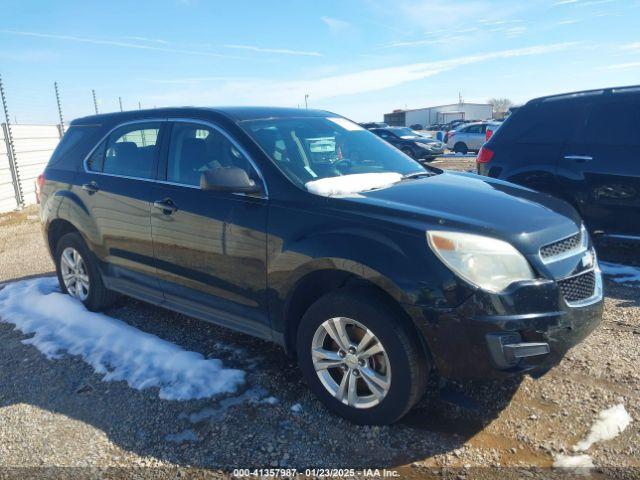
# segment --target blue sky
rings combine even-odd
[[[579,89],[640,83],[640,0],[539,0],[517,1],[489,0],[330,0],[316,1],[290,0],[234,1],[180,0],[124,2],[0,0],[0,72],[3,76],[12,116],[22,123],[49,123],[58,119],[52,82],[59,81],[66,120],[93,113],[91,89],[96,89],[100,111],[117,111],[119,95],[126,109],[170,105],[252,105],[304,106],[304,94],[309,93],[309,107],[328,109],[360,121],[381,119],[383,113],[398,108],[411,108],[457,102],[459,91],[466,102],[483,102],[492,97],[508,97],[518,104],[539,95]]]

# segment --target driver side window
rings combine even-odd
[[[245,171],[249,177],[258,183],[261,181],[255,169],[244,155],[228,138],[215,128],[203,124],[180,122],[175,122],[172,129],[169,150],[167,168],[167,180],[179,184],[195,186],[199,186],[202,173],[206,171],[221,168],[237,167]]]

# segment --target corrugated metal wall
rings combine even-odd
[[[25,205],[36,203],[35,192],[35,181],[38,175],[42,173],[52,153],[60,139],[60,131],[58,125],[35,125],[13,124],[11,126],[16,166]],[[16,209],[19,205],[16,199],[15,193],[6,146],[7,144],[0,130],[0,213]]]

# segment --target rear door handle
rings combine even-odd
[[[564,158],[566,160],[570,160],[583,163],[586,162],[593,160],[593,156],[583,155],[565,155]]]
[[[90,195],[92,195],[99,191],[99,188],[96,182],[93,181],[82,185],[82,189],[86,191]]]
[[[166,198],[158,201],[154,201],[153,206],[158,209],[162,210],[163,214],[170,215],[178,210],[178,209],[174,203],[170,198]]]

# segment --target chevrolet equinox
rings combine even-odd
[[[196,108],[186,107],[97,115],[73,121],[38,182],[41,218],[46,241],[55,262],[61,289],[93,310],[105,309],[120,293],[280,344],[296,359],[310,388],[329,409],[357,423],[387,424],[398,420],[423,396],[432,377],[467,380],[543,374],[598,325],[602,314],[602,281],[591,240],[574,208],[562,201],[504,181],[423,166],[362,127],[331,112],[277,108]]]

